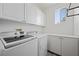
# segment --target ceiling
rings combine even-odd
[[[46,9],[55,5],[57,3],[36,3],[36,5],[42,9]]]
[[[44,11],[49,8],[54,7],[60,6],[58,7],[65,5],[63,6],[67,6],[68,8],[69,4],[65,3],[35,3],[40,9]]]
[[[56,4],[54,3],[35,3],[41,8],[48,8]]]

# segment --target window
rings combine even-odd
[[[55,14],[55,24],[61,23],[60,22],[60,10],[58,9],[56,9]]]
[[[65,20],[64,19],[67,15],[67,9],[66,8],[62,8],[60,11],[60,20],[61,22]]]
[[[59,24],[60,22],[64,21],[65,16],[66,18],[67,13],[67,9],[65,8],[61,8],[63,9],[57,9],[55,12],[55,24]]]

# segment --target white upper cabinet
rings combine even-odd
[[[1,15],[5,18],[7,18],[14,21],[20,21],[20,22],[24,21],[24,4],[22,3],[7,3],[3,4],[2,8],[3,6],[3,15]]]
[[[19,3],[2,3],[4,4],[0,4],[0,19],[2,16],[2,18],[14,21],[17,21],[25,23],[33,24],[43,26],[45,26],[46,20],[45,19],[45,15],[39,7],[38,8],[35,4],[25,3],[27,4]]]
[[[36,20],[37,10],[36,11],[37,8],[31,4],[25,4],[25,18],[27,23],[36,24]]]
[[[45,26],[46,23],[45,14],[39,9],[38,13],[39,19],[38,18],[39,25]],[[40,20],[40,21],[39,22],[39,20]]]
[[[42,12],[36,5],[27,3],[26,5],[25,3],[25,18],[27,23],[39,25],[44,26],[44,14]]]
[[[0,18],[2,14],[2,4],[0,2]]]

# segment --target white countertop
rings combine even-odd
[[[41,34],[42,33],[33,35],[35,37],[40,38],[44,36],[45,36],[49,35],[45,33]]]
[[[66,37],[77,38],[79,38],[79,35],[73,35],[61,34],[47,34],[50,35],[57,36]]]

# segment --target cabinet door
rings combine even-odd
[[[0,2],[0,18],[2,15],[2,4]]]
[[[39,56],[46,56],[47,54],[47,36],[46,36],[39,38]]]
[[[33,4],[28,3],[26,4],[25,5],[25,16],[26,22],[30,24],[34,24],[42,26],[44,25],[43,21],[44,23],[43,19],[44,15],[41,11],[37,6]]]
[[[44,12],[39,9],[38,12],[38,18],[39,16],[38,23],[39,21],[38,25],[45,26],[46,24],[45,14],[43,13]],[[40,22],[39,20],[40,18]]]
[[[26,42],[27,43],[20,44],[16,46],[6,49],[5,48],[5,52],[4,50],[2,54],[4,56],[37,56],[38,54],[38,46],[37,48],[38,44],[36,43],[38,43],[37,39],[33,39],[33,40]]]
[[[6,3],[4,4],[3,5],[3,17],[7,18],[11,20],[18,21],[24,21],[24,4],[22,3]]]
[[[58,54],[61,55],[61,39],[59,37],[55,36],[51,36],[53,35],[49,36],[48,41],[48,50],[50,51]]]
[[[65,56],[77,56],[78,54],[78,40],[77,39],[69,38],[64,38],[62,41],[62,55]]]
[[[37,24],[37,13],[38,15],[37,10],[38,10],[36,6],[34,4],[26,3],[25,6],[25,18],[27,23],[33,24]]]

